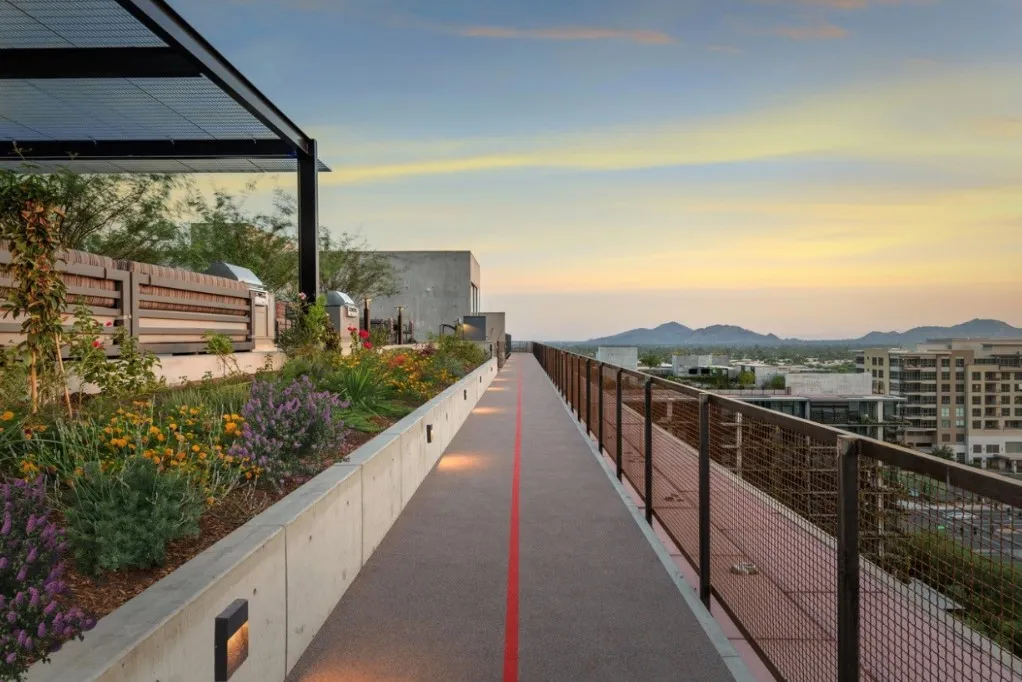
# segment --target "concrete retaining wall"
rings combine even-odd
[[[249,601],[249,658],[234,675],[231,682],[281,682],[287,675],[468,416],[497,373],[496,360],[491,360],[354,452],[347,461],[324,472],[103,619],[84,641],[71,643],[54,655],[51,664],[33,666],[27,681],[138,682],[192,682],[214,679],[214,618],[238,597]]]

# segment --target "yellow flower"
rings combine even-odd
[[[207,498],[207,504],[211,506],[213,505],[215,501],[213,497],[211,496]]]
[[[177,424],[172,422],[168,426],[169,429],[172,430],[172,431],[177,429],[178,428]]]
[[[159,442],[163,442],[165,441],[165,437],[162,433],[157,435],[157,439]]]
[[[0,420],[5,421],[11,421],[14,417],[14,413],[8,409],[6,412],[5,410],[1,416],[0,414]]]
[[[153,434],[157,434],[161,433],[161,429],[155,425],[150,427],[149,432]]]
[[[158,465],[161,463],[161,458],[158,456],[157,456],[153,458],[153,462]]]
[[[252,473],[250,472],[246,472],[245,477],[247,479],[251,479],[252,477]]]
[[[201,452],[199,456],[199,457],[201,460],[205,460],[207,457],[207,453],[203,452]]]
[[[194,452],[198,452],[201,450],[200,449],[199,445],[195,444],[193,446],[192,444],[191,450]]]
[[[232,432],[237,428],[237,424],[232,421],[225,424],[225,429],[228,433]]]
[[[189,411],[189,413],[193,416],[197,415],[199,414],[199,410],[195,408],[191,408]]]

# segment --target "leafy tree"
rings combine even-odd
[[[380,253],[370,250],[364,238],[357,234],[343,233],[335,241],[328,232],[324,231],[321,237],[320,268],[321,285],[324,290],[335,290],[347,293],[357,302],[365,298],[375,298],[394,295],[400,292],[396,271],[390,261]]]
[[[750,371],[741,371],[737,377],[737,382],[739,386],[745,387],[754,386],[755,384],[755,374]]]
[[[946,445],[941,445],[943,446],[936,447],[931,450],[932,455],[948,460],[956,460],[956,455],[953,449]]]
[[[763,384],[765,389],[781,390],[785,388],[786,384],[784,375],[779,374],[772,377]]]
[[[180,205],[172,200],[173,191],[185,185],[179,176],[147,174],[120,175],[100,174],[76,174],[66,170],[35,176],[38,190],[46,193],[48,205],[60,210],[60,217],[54,221],[53,230],[60,248],[85,250],[118,259],[127,259],[148,262],[162,262],[179,229],[176,220],[180,213]],[[18,175],[9,171],[0,171],[0,184],[9,185]]]
[[[638,359],[641,364],[648,368],[658,368],[662,361],[663,356],[659,352],[648,350],[639,355]]]

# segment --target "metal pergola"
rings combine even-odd
[[[298,172],[298,217],[299,289],[312,299],[318,291],[318,222],[317,171],[329,171],[317,158],[316,141],[303,132],[163,0],[0,0],[0,168],[46,173],[62,166],[76,172],[96,173]]]

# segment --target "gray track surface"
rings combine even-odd
[[[584,680],[645,681],[666,680],[733,681],[733,677],[598,463],[534,357],[518,353],[511,358],[424,482],[287,679],[294,682],[385,680],[486,681],[503,678],[511,488],[515,435],[516,389],[520,373],[523,384],[523,427],[520,493],[520,615],[519,678],[524,681]]]

